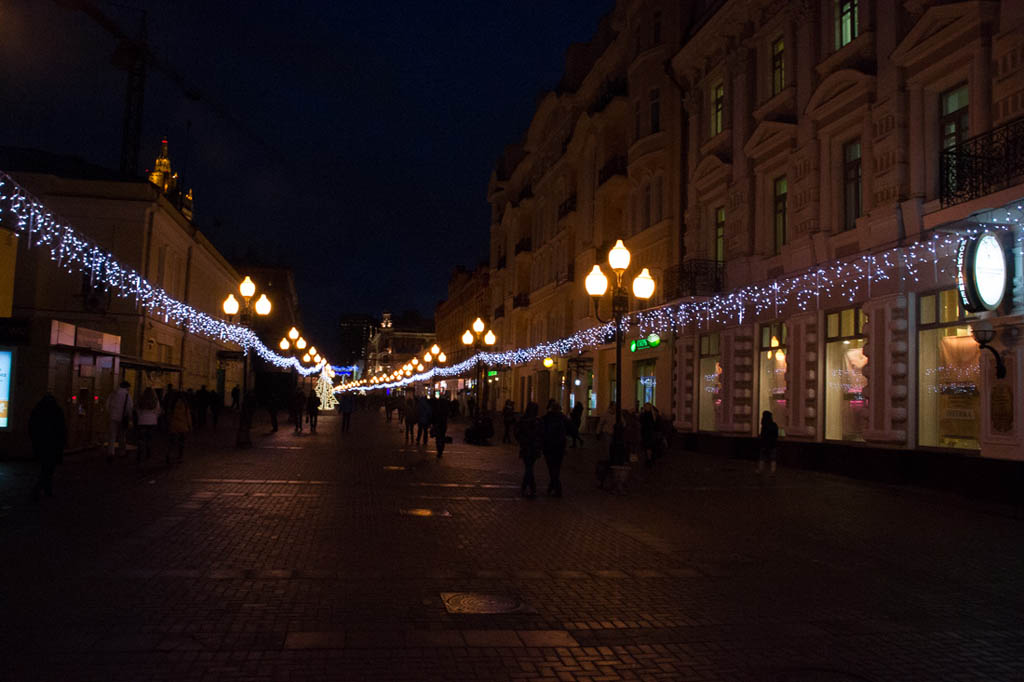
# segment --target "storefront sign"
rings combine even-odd
[[[490,370],[486,373],[488,377],[495,377],[499,374],[497,370]]]
[[[9,350],[0,350],[0,429],[7,429],[9,426],[11,383],[12,370],[13,366],[13,351]]]
[[[983,312],[997,309],[1002,302],[1009,285],[1006,252],[998,236],[991,232],[985,232],[976,239],[962,241],[957,256],[957,278],[958,290],[964,307],[971,312]]]
[[[993,431],[1004,433],[1011,431],[1013,427],[1013,400],[1011,387],[1006,383],[1001,382],[994,385],[991,390],[991,423]]]
[[[631,341],[629,347],[631,352],[635,352],[639,350],[643,350],[655,348],[660,345],[661,338],[658,334],[653,333],[644,338],[638,339]]]

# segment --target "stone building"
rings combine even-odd
[[[712,306],[733,296],[739,315],[718,315],[662,333],[659,345],[623,354],[623,407],[652,402],[700,447],[750,449],[761,411],[772,410],[792,451],[865,463],[868,452],[976,453],[988,458],[1024,458],[1019,442],[1024,434],[1024,346],[1018,342],[1024,304],[1019,221],[1024,197],[1024,45],[1023,3],[854,0],[740,0],[679,2],[620,0],[588,44],[569,48],[563,81],[541,100],[522,142],[509,146],[494,168],[489,187],[491,319],[502,348],[511,349],[560,338],[597,323],[581,279],[620,237],[634,254],[627,280],[647,266],[659,285],[651,305],[690,303]],[[936,254],[930,267],[896,269],[870,286],[821,285],[820,274],[905,250],[941,234],[993,229],[1008,251],[1007,299],[992,312],[967,312],[957,285],[957,254]],[[569,358],[515,367],[507,380],[518,405],[552,397],[602,410],[615,392],[612,344]],[[749,293],[778,291],[800,281],[806,298],[756,308],[740,300]],[[981,350],[971,329],[983,317],[995,327],[994,354]],[[996,355],[1007,370],[1005,378],[995,376]]]

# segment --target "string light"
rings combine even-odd
[[[179,325],[190,333],[238,345],[246,353],[252,352],[266,362],[277,367],[294,369],[302,375],[309,375],[318,370],[303,367],[297,358],[280,356],[262,343],[252,329],[212,317],[172,297],[163,289],[154,286],[133,269],[121,264],[109,253],[70,226],[61,222],[37,199],[5,173],[0,170],[0,224],[26,240],[26,248],[41,248],[49,251],[49,258],[68,274],[80,273],[89,276],[92,285],[107,288],[121,299],[131,299],[136,307],[170,324]]]

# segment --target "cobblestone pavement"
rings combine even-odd
[[[339,434],[336,418],[322,418],[319,435],[257,432],[253,450],[234,451],[230,425],[200,436],[182,464],[120,459],[109,465],[100,455],[74,455],[57,471],[56,498],[30,502],[31,464],[0,462],[0,680],[731,680],[809,682],[905,680],[1024,680],[1024,521],[958,498],[786,469],[762,479],[748,462],[677,453],[638,473],[625,496],[598,491],[592,471],[598,448],[568,451],[564,499],[518,496],[518,461],[511,447],[450,445],[443,460],[403,443],[399,424],[362,412],[348,434]],[[452,613],[466,605],[509,613]]]

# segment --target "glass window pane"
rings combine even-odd
[[[840,336],[845,337],[855,336],[855,309],[852,308],[841,311],[840,316]]]
[[[759,353],[760,365],[759,398],[759,406],[758,419],[761,412],[766,411],[772,412],[774,421],[778,423],[780,428],[780,435],[784,435],[783,425],[788,424],[788,406],[786,390],[787,353],[784,348],[779,347]]]
[[[961,326],[919,331],[919,394],[918,398],[919,444],[924,446],[978,449],[978,430],[980,422],[980,349],[971,336],[969,326]]]
[[[955,89],[944,93],[942,97],[942,111],[943,115],[950,114],[968,106],[968,86],[965,84]]]
[[[956,290],[946,290],[939,294],[940,307],[939,312],[939,322],[954,322],[960,319],[960,305],[959,296]]]
[[[698,404],[698,425],[700,430],[716,430],[719,419],[721,407],[721,379],[722,369],[717,356],[700,358],[699,368],[700,374]]]
[[[827,336],[830,338],[834,338],[839,336],[839,313],[832,313],[827,316]]]
[[[868,380],[863,373],[863,369],[867,363],[867,359],[862,350],[865,342],[862,338],[849,340],[829,342],[826,346],[825,425],[825,437],[830,440],[863,441],[868,419],[868,402],[863,392]]]
[[[933,294],[920,297],[920,324],[925,325],[934,324],[936,321],[936,298]]]

